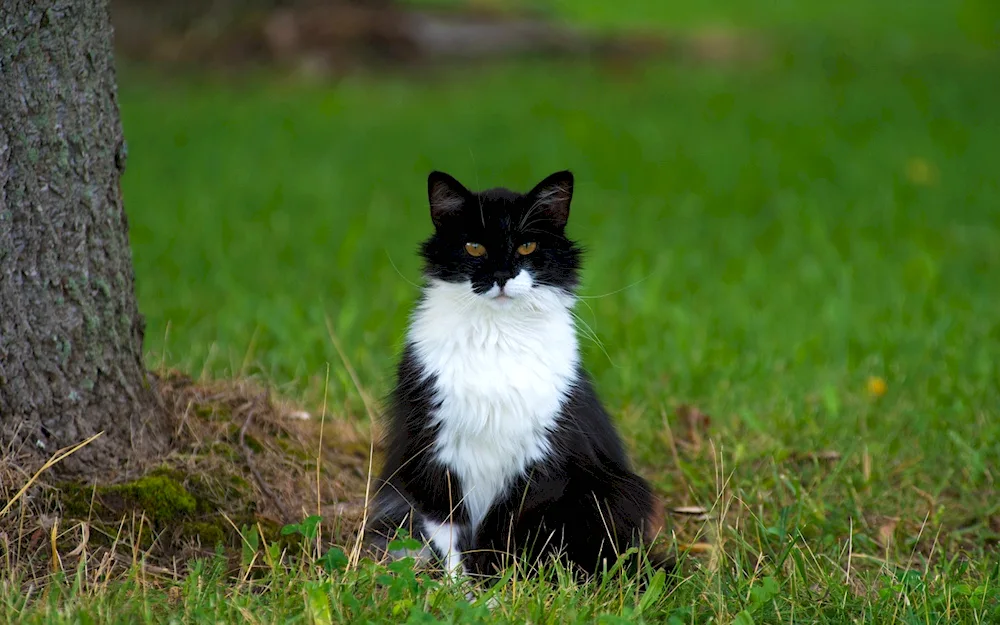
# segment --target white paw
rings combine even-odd
[[[486,601],[485,605],[489,611],[492,611],[501,604],[497,595],[493,595]],[[470,603],[474,603],[477,599],[476,594],[472,591],[468,591],[466,594],[466,600]]]

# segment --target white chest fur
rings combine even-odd
[[[579,358],[575,329],[569,308],[573,302],[565,295],[549,287],[536,287],[501,310],[471,291],[469,285],[434,281],[427,288],[426,297],[413,318],[409,337],[426,376],[436,376],[436,398],[441,405],[433,416],[439,430],[434,451],[438,460],[450,469],[452,479],[458,479],[473,529],[479,525],[493,503],[530,464],[545,457],[550,450],[548,432],[553,427],[566,394],[575,380]]]

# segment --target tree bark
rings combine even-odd
[[[0,446],[0,454],[21,452],[40,459],[103,430],[104,435],[56,467],[64,473],[113,479],[137,460],[154,456],[164,448],[169,436],[168,424],[143,365],[144,322],[137,308],[127,222],[119,185],[125,164],[125,149],[118,105],[108,0],[0,0]]]

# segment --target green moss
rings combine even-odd
[[[181,516],[193,513],[196,508],[196,501],[180,483],[168,477],[160,475],[150,475],[130,483],[108,487],[108,491],[121,496],[125,502],[144,510],[149,518],[155,523],[169,522]]]
[[[66,516],[74,518],[87,518],[91,516],[91,500],[96,499],[95,486],[84,484],[77,482],[68,482],[59,485],[59,498]]]
[[[237,475],[230,475],[228,481],[231,486],[236,489],[245,494],[249,494],[251,491],[251,485],[247,480]]]
[[[220,514],[208,521],[188,521],[181,524],[180,529],[181,538],[189,540],[197,539],[203,547],[214,547],[220,543],[225,544],[231,531],[227,531],[228,524]]]
[[[261,519],[254,521],[261,528],[263,538],[269,542],[277,542],[286,537],[282,537],[280,532],[283,526],[273,521],[265,519]]]
[[[223,507],[232,514],[247,513],[253,513],[253,489],[247,481],[236,475],[209,475],[197,473],[188,476],[187,486],[188,490],[197,500],[197,514],[213,514]]]
[[[64,339],[57,339],[57,346],[59,353],[60,361],[63,363],[67,363],[72,350],[72,345],[68,340]]]
[[[97,277],[93,281],[94,285],[105,297],[109,297],[111,294],[111,290],[110,286],[107,281],[102,278]]]
[[[181,483],[185,482],[187,476],[185,472],[179,469],[166,464],[162,464],[149,472],[147,477],[161,477],[173,480]]]
[[[60,484],[58,496],[66,518],[86,519],[93,530],[92,541],[109,547],[119,532],[122,519],[142,513],[148,521],[132,538],[142,549],[154,549],[161,554],[177,554],[192,546],[202,549],[213,549],[220,546],[227,550],[240,549],[241,541],[234,527],[261,525],[265,540],[290,548],[298,544],[298,537],[280,536],[281,525],[258,518],[253,484],[240,474],[241,455],[233,444],[217,440],[207,451],[176,464],[162,464],[141,478],[120,484],[96,485],[73,482]]]
[[[204,404],[194,404],[192,410],[194,415],[203,419],[211,421],[225,421],[231,419],[231,414],[225,406],[210,403]]]
[[[264,449],[261,443],[257,439],[250,435],[244,435],[244,441],[246,445],[249,449],[255,453],[261,453]]]
[[[155,526],[162,526],[194,513],[197,507],[197,501],[179,481],[159,471],[128,483],[105,486],[96,486],[73,482],[60,485],[60,499],[67,516],[82,518],[99,518],[111,521],[130,511],[142,511]]]
[[[215,457],[220,457],[230,461],[239,461],[239,455],[232,446],[224,442],[219,441],[214,443],[213,443],[209,449],[209,454]]]
[[[305,451],[301,446],[295,445],[285,439],[279,438],[275,440],[283,452],[296,459],[296,460],[304,462],[310,460],[313,456]]]

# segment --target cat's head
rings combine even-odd
[[[573,189],[573,176],[568,170],[549,175],[526,194],[502,188],[473,193],[448,174],[433,171],[427,180],[431,216],[435,229],[434,234],[423,243],[421,253],[425,261],[424,270],[428,277],[458,285],[467,284],[472,294],[499,308],[517,305],[519,300],[527,304],[539,293],[556,291],[570,296],[577,286],[579,278],[580,250],[565,234]]]

